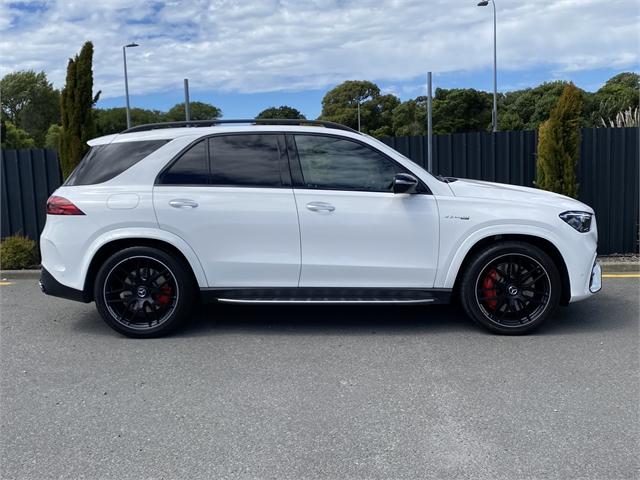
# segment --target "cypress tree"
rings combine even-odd
[[[65,86],[61,93],[61,109],[62,131],[60,138],[60,151],[62,172],[65,179],[72,172],[89,148],[86,142],[95,136],[95,127],[93,111],[93,106],[99,97],[100,91],[94,98],[92,93],[93,87],[92,60],[93,54],[93,46],[91,42],[86,42],[79,53],[74,58],[69,59]]]
[[[565,86],[563,92],[555,106],[551,111],[549,119],[540,125],[537,154],[537,172],[536,185],[540,188],[576,198],[578,194],[578,187],[576,171],[579,155],[580,133],[579,129],[583,103],[582,95],[579,89],[571,83]]]

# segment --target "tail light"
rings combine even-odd
[[[57,196],[52,196],[47,200],[46,213],[49,215],[86,215],[82,211],[66,198]]]

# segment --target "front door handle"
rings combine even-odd
[[[175,208],[185,209],[190,208],[196,208],[198,205],[198,203],[192,200],[188,199],[174,199],[170,201],[169,200],[169,205]]]
[[[308,210],[316,212],[320,212],[324,211],[328,212],[332,212],[336,209],[335,208],[334,206],[328,203],[324,202],[311,202],[306,205],[306,206]]]

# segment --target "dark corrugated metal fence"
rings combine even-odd
[[[47,198],[61,183],[62,179],[57,155],[54,150],[36,149],[26,149],[22,150],[3,150],[0,164],[1,188],[1,238],[15,234],[21,234],[37,240],[44,226],[46,217],[45,210]]]

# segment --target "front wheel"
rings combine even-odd
[[[142,338],[155,337],[167,334],[187,319],[194,299],[194,286],[189,272],[183,262],[174,258],[162,250],[149,247],[131,247],[118,252],[107,259],[98,272],[95,283],[94,294],[97,309],[107,324],[117,331],[129,337]]]
[[[464,272],[460,286],[461,303],[469,316],[482,326],[496,333],[505,334],[523,334],[531,332],[546,320],[553,312],[559,303],[561,286],[560,276],[557,267],[547,254],[535,246],[520,242],[503,242],[495,245],[475,255]]]

